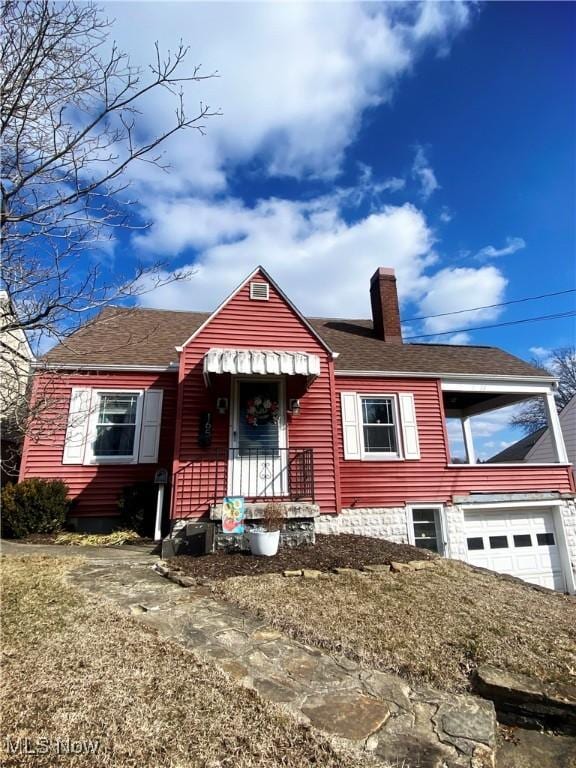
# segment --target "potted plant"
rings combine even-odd
[[[251,554],[259,556],[272,556],[277,553],[279,545],[280,531],[284,523],[284,517],[281,506],[276,503],[270,503],[266,505],[262,519],[261,524],[250,529],[249,534],[249,539]]]

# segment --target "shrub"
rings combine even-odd
[[[151,482],[139,482],[122,489],[118,502],[121,515],[121,527],[136,531],[140,536],[147,537],[153,536],[154,530],[157,495],[157,486]]]
[[[282,506],[280,504],[271,502],[266,505],[262,519],[261,525],[268,531],[277,531],[282,529],[285,522],[285,518]]]
[[[35,533],[51,533],[60,530],[64,525],[71,503],[68,497],[68,487],[62,480],[47,480],[36,478],[30,478],[16,484],[9,484],[2,489],[1,499],[2,503],[2,519],[3,535],[14,538],[20,538]]]

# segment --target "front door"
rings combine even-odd
[[[249,497],[281,497],[288,493],[284,382],[280,379],[261,378],[255,379],[239,379],[234,382],[234,401],[231,414],[230,457],[229,466],[228,494]]]

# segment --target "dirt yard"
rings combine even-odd
[[[337,756],[329,744],[253,693],[234,684],[212,666],[175,644],[159,640],[153,631],[113,608],[64,583],[65,574],[79,561],[73,558],[3,556],[2,627],[3,654],[0,759],[1,766],[88,766],[112,768],[257,768],[300,768],[307,765],[322,768],[362,768],[355,760]]]
[[[428,683],[447,690],[466,690],[476,667],[483,662],[544,679],[576,683],[576,599],[559,594],[542,592],[516,581],[476,570],[456,561],[437,559],[433,567],[424,570],[380,575],[325,575],[315,580],[277,575],[234,578],[213,583],[213,590],[221,596],[267,619],[274,625],[306,643],[343,653],[352,659],[403,675],[411,681]]]
[[[235,576],[280,573],[285,570],[306,568],[328,571],[336,567],[360,568],[364,565],[379,564],[388,564],[393,561],[402,562],[419,559],[432,559],[433,555],[427,550],[374,538],[356,535],[316,535],[316,545],[293,548],[281,548],[274,557],[254,557],[248,553],[234,553],[228,554],[220,552],[202,556],[179,556],[168,561],[173,566],[182,569],[186,574],[198,578],[223,579]]]

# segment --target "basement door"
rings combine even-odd
[[[556,590],[565,590],[565,582],[552,512],[548,509],[513,509],[465,511],[465,525],[468,556],[468,560],[471,564],[518,577],[526,581]]]
[[[233,385],[233,404],[231,415],[230,453],[228,479],[228,494],[251,498],[283,497],[288,493],[287,443],[284,386],[284,380],[261,377],[255,379],[236,379]]]

